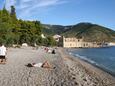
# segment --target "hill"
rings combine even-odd
[[[115,31],[114,31],[110,29],[99,25],[88,23],[79,23],[79,24],[72,26],[70,30],[69,28],[66,32],[65,31],[62,35],[70,37],[83,38],[84,38],[84,41],[115,41]]]
[[[53,25],[43,24],[44,29],[42,29],[42,32],[47,35],[51,35],[58,34],[68,37],[85,38],[84,39],[84,41],[100,41],[98,42],[103,41],[115,41],[115,31],[112,30],[108,28],[104,27],[100,25],[88,23],[79,23],[79,24],[67,26],[57,25]]]
[[[68,28],[69,30],[71,26],[68,26],[56,25],[42,24],[43,27],[42,32],[47,35],[51,35],[60,34],[64,33]]]

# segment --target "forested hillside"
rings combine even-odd
[[[43,24],[43,27],[42,32],[47,35],[51,35],[60,34],[64,33],[65,31],[71,27],[72,26],[67,26],[57,25],[53,25]]]
[[[107,41],[111,42],[109,41],[115,41],[115,31],[114,31],[110,29],[99,25],[88,23],[79,23],[79,24],[72,26],[71,29],[70,29],[62,34],[63,35],[69,37],[83,38],[85,42],[86,41],[97,41],[95,42],[99,41],[100,42]]]
[[[43,29],[43,31],[45,34],[52,35],[57,34],[67,37],[71,37],[82,38],[85,40],[83,41],[93,42],[91,41],[95,42],[93,41],[98,42],[104,42],[102,41],[111,42],[115,42],[115,31],[114,31],[111,29],[95,24],[87,23],[83,22],[85,23],[81,23],[74,25],[67,26],[55,25],[44,25],[42,26],[46,29]]]
[[[0,42],[3,43],[8,46],[12,46],[12,44],[21,44],[26,42],[27,43],[30,45],[34,45],[35,43],[39,45],[53,45],[54,43],[54,39],[53,41],[52,37],[48,37],[45,39],[44,40],[41,36],[42,31],[43,27],[42,29],[42,23],[41,25],[40,21],[25,21],[20,19],[19,21],[16,16],[15,7],[13,6],[11,6],[11,12],[7,11],[5,8],[5,7],[1,10],[0,11]]]

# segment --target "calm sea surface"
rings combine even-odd
[[[114,75],[115,75],[115,47],[110,47],[106,48],[96,48],[82,49],[74,49],[68,50],[70,54],[71,54],[82,59],[91,63],[91,64],[95,64],[94,65],[104,69],[104,70],[108,71]]]

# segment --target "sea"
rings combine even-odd
[[[114,76],[115,76],[115,47],[105,47],[103,48],[84,48],[70,49],[67,50],[69,53],[70,54],[76,57],[88,62],[89,63],[90,63],[95,66],[98,67]]]

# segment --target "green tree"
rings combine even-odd
[[[42,32],[41,29],[42,29],[42,25],[41,25],[40,21],[30,21],[18,20],[16,16],[16,14],[15,7],[13,6],[11,6],[11,12],[8,12],[5,8],[5,7],[1,10],[0,11],[0,41],[5,43],[9,46],[11,46],[13,44],[21,44],[25,42],[29,44],[30,45],[34,45],[36,43],[41,45],[45,43],[43,39],[40,36]]]
[[[47,45],[50,46],[55,46],[56,44],[56,42],[53,37],[50,36],[46,39],[48,40]]]

